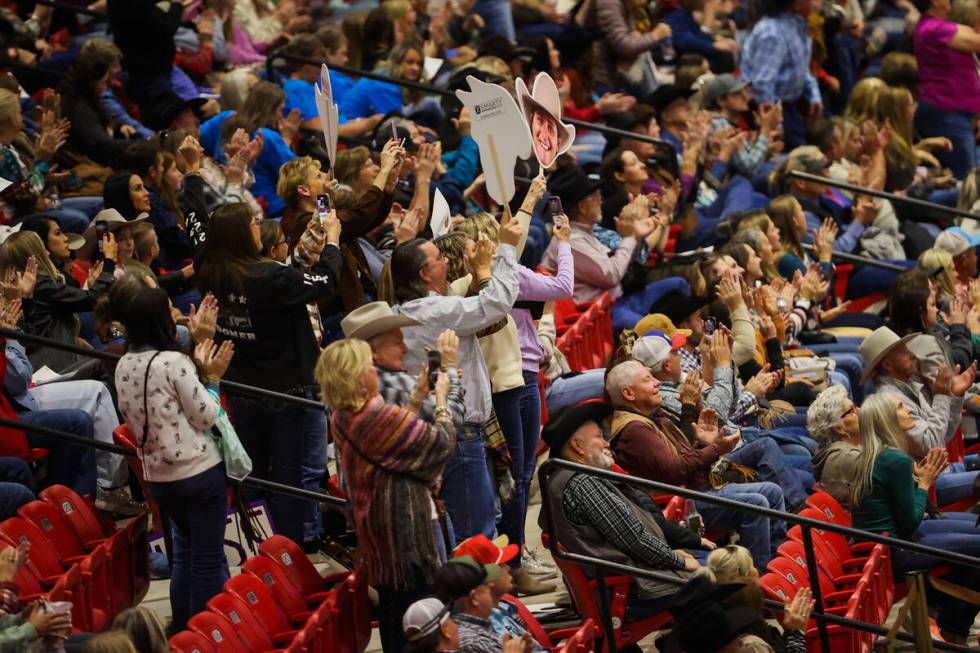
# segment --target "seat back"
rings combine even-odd
[[[288,538],[280,535],[273,535],[261,543],[259,549],[260,554],[269,557],[280,565],[286,572],[289,579],[304,597],[327,589],[322,577],[297,544]]]
[[[827,520],[842,526],[851,527],[852,522],[850,513],[835,499],[827,493],[818,489],[813,494],[809,496],[806,502],[807,506],[821,512],[825,515]]]
[[[258,620],[263,626],[266,632],[272,634],[285,632],[292,629],[287,615],[277,603],[270,589],[258,578],[250,574],[241,574],[228,580],[224,587],[225,591],[237,596],[244,601]]]
[[[370,640],[372,627],[367,589],[366,574],[363,570],[354,570],[338,587],[335,593],[333,615],[341,637],[336,653],[364,653]]]
[[[13,517],[0,522],[0,535],[15,545],[25,541],[30,544],[29,562],[36,570],[42,580],[57,577],[64,571],[58,552],[53,548],[39,528],[24,518],[18,517]]]
[[[163,521],[158,506],[152,499],[145,476],[141,459],[136,456],[126,456],[125,460],[139,482],[143,495],[151,509],[153,516],[154,533],[161,532]],[[123,423],[112,431],[115,444],[137,451],[137,439],[127,424]]]
[[[792,600],[796,593],[797,589],[792,583],[783,576],[774,572],[770,572],[763,575],[759,578],[758,583],[766,597],[772,600],[787,603]]]
[[[245,641],[238,636],[235,626],[222,615],[205,609],[191,618],[188,622],[189,629],[196,632],[206,638],[214,646],[215,650],[221,653],[251,653],[252,649],[249,648]]]
[[[687,512],[687,501],[684,497],[676,496],[670,497],[670,499],[665,508],[663,508],[663,515],[668,520],[678,522],[684,519],[684,517]]]
[[[48,541],[56,550],[62,559],[83,556],[86,552],[77,534],[64,517],[63,513],[55,506],[45,501],[34,500],[20,507],[17,511],[18,515],[28,520],[41,529]]]
[[[268,633],[247,604],[238,597],[228,592],[222,592],[208,600],[207,609],[223,616],[232,623],[238,635],[252,651],[264,651],[274,648],[272,638],[273,633]]]
[[[218,653],[218,651],[209,639],[194,631],[187,630],[179,632],[169,639],[169,647],[173,653]]]
[[[62,485],[52,485],[44,490],[39,494],[40,498],[58,508],[83,543],[93,542],[104,538],[116,530],[111,521],[104,523],[90,504],[82,497],[66,486]],[[112,526],[108,530],[107,526]]]
[[[307,604],[303,596],[288,577],[284,568],[270,558],[260,555],[249,558],[242,566],[242,571],[261,580],[272,592],[278,605],[282,607],[283,611],[288,614],[294,614],[307,610]]]

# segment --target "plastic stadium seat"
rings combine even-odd
[[[87,549],[93,548],[96,543],[112,535],[117,530],[113,521],[106,519],[102,519],[92,504],[65,485],[53,485],[40,492],[39,497],[60,509],[67,520]]]
[[[269,633],[255,615],[250,606],[237,596],[228,592],[221,592],[208,601],[207,606],[209,610],[223,616],[233,624],[239,637],[254,651],[270,650],[276,647],[276,641],[280,644],[287,644],[295,635],[297,631],[293,630],[277,633]]]
[[[60,556],[37,526],[27,520],[20,517],[13,517],[0,522],[0,537],[15,545],[26,542],[30,545],[28,564],[32,566],[45,587],[50,587],[65,570],[61,562]]]
[[[225,584],[224,589],[240,598],[248,605],[255,616],[263,625],[266,632],[275,634],[294,630],[297,625],[302,625],[310,615],[310,611],[289,615],[276,603],[275,598],[271,591],[261,580],[250,574],[242,574],[230,579]]]
[[[253,653],[244,640],[239,637],[236,631],[236,627],[223,616],[213,612],[205,610],[192,617],[188,622],[188,627],[204,637],[212,644],[215,650],[221,653]]]
[[[260,554],[271,559],[283,567],[289,579],[309,603],[316,603],[325,599],[328,592],[332,590],[336,584],[346,578],[348,572],[342,572],[326,577],[322,577],[299,546],[290,539],[280,535],[273,535],[261,543],[259,547]]]
[[[153,517],[153,533],[162,532],[163,520],[158,506],[151,498],[148,485],[146,481],[141,460],[135,456],[126,456],[125,460],[139,483],[144,497],[151,509]],[[135,437],[128,425],[124,423],[113,430],[113,437],[115,444],[128,448],[135,452],[137,448]]]
[[[826,515],[826,519],[841,526],[851,527],[852,522],[850,513],[828,493],[818,490],[808,497],[806,504],[809,507],[822,512]]]
[[[591,653],[594,649],[594,644],[596,629],[594,622],[590,618],[570,637],[561,649],[561,653]]]
[[[289,579],[284,568],[271,559],[264,556],[258,555],[250,558],[243,564],[242,571],[259,579],[271,590],[276,602],[286,614],[298,614],[309,609],[309,605],[301,593]]]
[[[214,645],[211,640],[196,632],[192,631],[181,631],[170,638],[169,645],[172,653],[218,653],[218,649]]]
[[[338,587],[329,603],[333,606],[332,614],[338,633],[336,653],[363,653],[369,644],[372,628],[369,601],[367,591],[366,573],[354,569]]]

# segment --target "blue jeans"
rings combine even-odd
[[[948,137],[954,146],[952,152],[939,151],[935,153],[941,164],[950,167],[955,177],[961,179],[976,166],[976,139],[972,123],[972,114],[961,111],[948,111],[924,101],[920,101],[915,116],[915,125],[923,137]]]
[[[16,515],[17,508],[35,499],[35,495],[32,491],[33,483],[33,478],[30,468],[27,463],[16,457],[0,457],[0,521]]]
[[[783,126],[785,149],[784,151],[788,152],[797,147],[807,144],[806,137],[806,117],[801,112],[799,108],[800,99],[794,100],[782,99],[783,117]]]
[[[306,418],[303,425],[304,453],[300,482],[301,488],[312,491],[319,491],[322,487],[327,468],[327,454],[326,450],[327,428],[326,415],[322,410],[306,409]],[[307,501],[304,523],[304,541],[316,540],[322,533],[320,504],[316,501]],[[308,388],[303,395],[306,399],[318,399],[317,394]]]
[[[774,440],[770,438],[761,438],[752,442],[748,442],[726,456],[730,461],[753,469],[757,472],[759,481],[774,483],[782,490],[785,499],[785,503],[791,510],[803,506],[808,496],[800,479],[788,464],[782,452]]]
[[[698,501],[695,506],[703,518],[706,529],[737,529],[740,536],[740,544],[750,550],[756,569],[764,569],[774,554],[776,548],[785,538],[786,527],[784,520],[770,520],[768,517]],[[774,483],[761,482],[755,483],[730,484],[718,490],[709,490],[710,493],[754,506],[784,511],[785,505],[782,490]]]
[[[242,443],[253,462],[253,476],[288,485],[295,485],[303,480],[303,463],[305,459],[307,424],[316,421],[311,413],[320,412],[282,403],[231,395],[227,400],[230,418]],[[304,540],[304,524],[307,514],[307,505],[311,501],[279,493],[270,493],[267,497],[273,525],[277,532],[301,544]]]
[[[554,379],[546,390],[545,396],[549,414],[568,406],[573,406],[587,399],[601,397],[604,390],[604,376],[605,370],[601,368],[596,368],[568,378],[559,377]]]
[[[516,33],[513,20],[510,0],[478,0],[472,11],[481,16],[485,24],[480,37],[484,39],[494,36],[504,36],[512,43],[516,43]]]
[[[515,496],[511,502],[502,506],[503,513],[499,526],[500,533],[507,535],[511,543],[523,546],[525,542],[525,526],[531,483],[536,464],[536,452],[540,429],[541,410],[537,374],[534,372],[523,370],[524,387],[509,391],[503,395],[516,391],[518,399],[519,428],[512,438],[508,433],[508,428],[504,426],[499,410],[497,415],[505,434],[511,459],[511,472],[516,484]],[[512,568],[521,566],[520,555],[509,563]],[[497,403],[494,399],[495,412]]]
[[[846,299],[852,299],[878,292],[886,292],[899,273],[870,265],[864,265],[855,270],[849,277],[846,292]],[[915,266],[915,261],[906,260],[886,260],[886,262],[902,266],[909,269]]]
[[[619,333],[624,329],[632,329],[637,322],[649,313],[654,313],[658,301],[673,290],[680,290],[686,294],[690,293],[690,288],[686,280],[680,277],[670,277],[647,283],[643,290],[621,296],[615,303],[612,310],[612,321],[614,337],[618,337]]]
[[[715,230],[719,222],[731,213],[752,208],[755,192],[749,179],[741,176],[735,176],[720,190],[714,202],[709,207],[695,209],[697,216],[697,226],[692,237],[677,241],[677,251],[681,251],[714,244],[718,241]]]
[[[494,490],[488,467],[483,437],[484,429],[482,424],[467,423],[457,431],[457,440],[455,452],[448,462],[443,472],[441,496],[452,520],[457,545],[465,539],[478,534],[494,537],[495,525]]]
[[[963,462],[952,462],[950,466],[950,470],[942,474],[937,478],[935,486],[937,498],[937,502],[940,506],[947,505],[956,501],[973,496],[973,485],[979,471],[966,471]]]
[[[172,569],[170,595],[174,631],[183,630],[189,618],[206,608],[207,601],[222,591],[222,585],[230,577],[224,552],[224,537],[227,514],[226,482],[224,464],[220,464],[189,478],[165,483],[149,482],[150,495],[168,517],[173,536]]]
[[[50,449],[47,479],[49,483],[66,485],[82,496],[88,495],[94,497],[96,490],[97,468],[94,449],[90,447],[72,444],[42,435],[27,433],[27,438],[30,446]],[[93,419],[81,409],[52,409],[48,410],[29,411],[19,414],[20,421],[27,424],[64,431],[90,439],[94,439]]]
[[[61,198],[61,207],[70,209],[84,213],[90,220],[94,218],[103,207],[104,203],[102,197],[98,196],[80,196],[76,197]]]

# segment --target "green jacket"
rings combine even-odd
[[[27,648],[39,635],[33,625],[25,621],[20,614],[10,614],[0,617],[0,653],[19,653]]]
[[[873,485],[871,490],[852,513],[853,527],[878,533],[887,533],[893,536],[907,539],[917,530],[924,515],[929,493],[917,486],[913,478],[913,463],[911,458],[903,452],[895,449],[883,449],[874,462],[872,478]]]

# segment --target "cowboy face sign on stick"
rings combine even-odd
[[[548,168],[558,156],[568,150],[575,138],[575,128],[561,123],[561,102],[557,86],[549,74],[542,72],[535,77],[530,94],[522,79],[518,78],[516,82],[517,99],[531,133],[534,154],[542,167]]]

